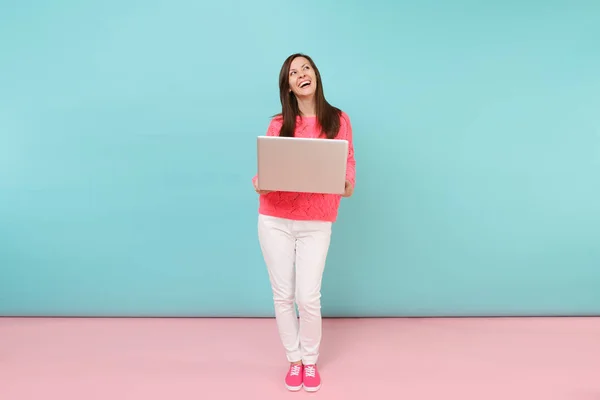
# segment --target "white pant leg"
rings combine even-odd
[[[294,221],[294,232],[296,236],[296,299],[300,316],[300,345],[302,352],[302,360],[305,365],[317,364],[322,334],[321,299],[321,284],[330,242],[332,224],[328,222],[312,221]]]
[[[296,241],[292,232],[293,221],[261,215],[259,215],[258,230],[260,245],[267,268],[272,289],[276,320],[280,337],[285,350],[288,361],[297,362],[302,360],[302,354],[300,348],[300,343],[298,321],[294,304],[296,278],[294,265],[296,256],[295,251]]]

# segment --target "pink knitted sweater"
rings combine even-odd
[[[286,192],[272,192],[265,195],[260,195],[259,204],[259,214],[295,220],[314,220],[332,222],[336,220],[341,199],[341,195]],[[340,130],[336,139],[348,140],[349,144],[346,178],[354,187],[356,174],[355,165],[354,150],[352,138],[352,129],[349,117],[346,113],[342,113],[341,117]],[[295,137],[316,138],[321,136],[316,117],[298,117],[296,125]],[[281,117],[275,117],[271,122],[267,131],[267,136],[278,136],[282,123]],[[252,180],[256,181],[257,175]]]

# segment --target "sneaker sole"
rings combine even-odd
[[[320,385],[316,387],[310,387],[304,386],[305,391],[310,392],[314,392],[318,391],[321,387],[321,385]]]
[[[301,385],[296,387],[288,386],[287,384],[285,385],[288,390],[293,392],[300,391],[303,387],[303,385]]]

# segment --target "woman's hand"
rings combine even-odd
[[[273,191],[265,190],[259,190],[257,184],[257,180],[253,180],[253,185],[256,193],[257,193],[261,195],[270,193]]]
[[[345,182],[345,191],[343,195],[341,196],[345,197],[349,197],[352,196],[354,188],[351,182],[347,180]]]

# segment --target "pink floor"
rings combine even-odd
[[[600,318],[527,319],[381,319],[325,320],[320,366],[323,382],[322,390],[315,394],[286,392],[282,380],[287,366],[280,347],[274,321],[267,319],[30,319],[0,318],[0,398],[8,400],[51,399],[76,400],[152,400],[285,399],[315,397],[322,399],[413,400],[443,399],[512,400],[587,400],[600,399]]]

